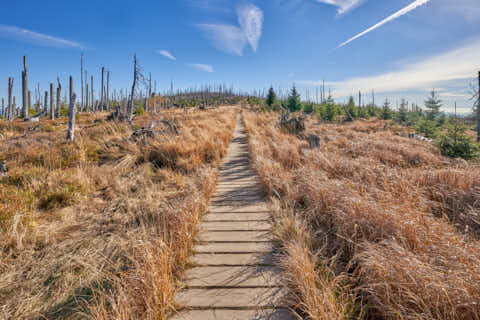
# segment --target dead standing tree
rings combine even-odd
[[[83,112],[84,108],[84,90],[83,71],[83,52],[81,55],[81,62],[80,60],[81,68],[81,109]]]
[[[104,108],[104,77],[105,69],[106,68],[102,67],[101,72],[101,93],[100,102],[100,106],[103,112]]]
[[[56,93],[56,117],[58,118],[60,117],[61,101],[60,103],[61,93],[61,85],[60,80],[57,76],[57,84],[58,82]]]
[[[8,99],[7,114],[7,118],[9,122],[13,121],[13,111],[12,98],[13,82],[13,78],[9,77],[8,82]]]
[[[137,60],[136,53],[134,56],[134,76],[133,83],[131,89],[131,93],[128,102],[127,108],[126,119],[124,120],[131,122],[133,119],[133,102],[135,95],[135,91],[137,86],[137,82],[143,81],[143,77],[140,71],[140,69],[138,65]]]
[[[28,96],[27,71],[26,60],[26,56],[23,57],[24,71],[22,71],[22,118],[27,119],[29,115],[28,104]]]
[[[50,118],[51,120],[55,120],[55,116],[54,99],[54,84],[52,83],[50,83]]]
[[[76,95],[74,94],[70,97],[69,114],[69,120],[67,138],[68,141],[74,141],[75,125],[75,116],[76,110],[75,105]]]

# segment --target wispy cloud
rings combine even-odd
[[[40,33],[33,31],[17,27],[16,26],[0,25],[0,36],[12,38],[16,40],[20,40],[37,43],[41,45],[55,47],[64,47],[75,48],[83,50],[87,48],[80,43]]]
[[[156,52],[161,55],[171,60],[175,61],[177,60],[175,56],[168,51],[166,50],[157,50]]]
[[[415,91],[425,91],[435,88],[440,91],[445,88],[455,87],[459,84],[463,84],[463,89],[468,85],[469,81],[475,77],[475,73],[478,68],[478,52],[480,52],[480,38],[472,39],[466,44],[442,54],[422,58],[412,62],[402,62],[403,67],[391,72],[370,76],[352,78],[337,82],[328,82],[327,85],[333,88],[336,97],[344,97],[358,91],[367,92],[374,90],[379,93],[385,93]],[[298,84],[308,86],[320,86],[323,81],[297,81]]]
[[[197,26],[206,33],[207,37],[217,49],[221,50],[228,53],[240,56],[244,55],[243,54],[243,50],[246,44],[247,40],[242,30],[236,26],[228,25],[202,24]]]
[[[318,1],[316,2],[329,4],[337,7],[337,11],[338,15],[341,15],[346,13],[357,7],[367,0],[316,0]]]
[[[214,71],[214,70],[213,66],[206,64],[187,64],[190,66],[196,69],[204,72],[213,73]]]
[[[259,8],[252,4],[247,5],[239,6],[237,11],[239,23],[245,35],[253,50],[256,52],[258,48],[258,44],[262,34],[262,30],[263,26],[264,16],[263,12]]]
[[[254,5],[252,4],[238,6],[237,13],[239,26],[224,24],[200,24],[196,26],[204,31],[207,37],[213,44],[216,48],[225,52],[236,55],[241,56],[243,55],[243,51],[248,42],[255,53],[258,49],[258,46],[262,33],[264,18],[263,11]]]
[[[340,44],[337,48],[340,48],[365,35],[366,34],[382,26],[387,23],[392,21],[414,10],[418,7],[423,5],[431,1],[432,0],[416,0],[414,2],[386,18],[375,25],[360,33],[344,42]]]

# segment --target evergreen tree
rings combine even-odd
[[[381,115],[381,119],[388,120],[392,118],[392,111],[390,105],[390,101],[389,103],[388,98],[386,98],[382,108]]]
[[[403,124],[407,122],[408,110],[408,105],[404,98],[403,100],[402,98],[401,102],[397,116],[397,122]]]
[[[432,90],[429,97],[425,100],[425,104],[427,116],[428,121],[429,120],[434,120],[439,113],[440,113],[440,109],[442,105],[441,102],[442,102],[438,97],[438,96],[435,91],[436,90]]]
[[[272,110],[276,100],[276,95],[274,90],[273,87],[269,87],[271,88],[268,91],[268,93],[266,99],[266,103]]]
[[[288,108],[291,112],[295,112],[301,110],[301,104],[300,95],[299,95],[295,86],[295,84],[292,88],[292,89],[288,98],[288,102],[287,104]]]
[[[477,156],[479,148],[477,144],[466,134],[467,127],[459,122],[457,119],[453,119],[447,127],[447,133],[443,135],[438,139],[437,143],[443,155],[456,158],[459,157],[466,159],[470,159]]]
[[[304,113],[309,114],[313,112],[314,110],[314,104],[311,102],[306,102],[305,104],[304,102],[303,109]]]
[[[324,120],[331,121],[335,121],[336,119],[337,113],[337,109],[335,105],[334,101],[330,93],[325,103],[325,113]]]
[[[348,103],[346,107],[347,120],[349,121],[353,121],[354,119],[358,117],[358,111],[356,106],[355,105],[355,101],[352,95],[351,97],[350,95]]]

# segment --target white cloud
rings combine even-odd
[[[171,60],[175,61],[177,60],[176,57],[172,55],[169,51],[165,50],[157,50],[156,52],[161,55]]]
[[[474,78],[479,69],[478,60],[478,52],[480,52],[480,38],[472,39],[462,46],[444,53],[420,59],[410,63],[402,62],[403,66],[396,70],[387,73],[371,76],[350,78],[343,81],[325,83],[334,90],[335,96],[340,97],[344,97],[358,91],[367,92],[374,90],[378,93],[385,93],[415,91],[426,91],[435,88],[440,91],[450,91],[450,97],[452,93],[460,94],[465,92],[460,92],[452,91],[450,87],[463,86],[463,91],[468,85],[470,80]],[[298,81],[299,84],[309,86],[320,86],[323,81]]]
[[[317,0],[317,2],[329,4],[337,7],[337,13],[340,15],[344,14],[362,4],[366,0]]]
[[[213,73],[214,71],[214,70],[213,66],[205,64],[190,64],[188,65],[198,70],[210,73]]]
[[[259,8],[252,4],[247,5],[239,6],[237,11],[239,23],[245,35],[253,50],[256,52],[258,48],[258,44],[262,34],[262,30],[264,18],[263,12]]]
[[[342,47],[357,39],[374,30],[389,22],[390,22],[414,10],[418,7],[423,5],[431,1],[432,0],[416,0],[414,2],[386,18],[375,25],[362,32],[342,43],[336,48],[338,48]],[[326,0],[329,1],[331,0]]]
[[[240,26],[225,24],[200,24],[196,26],[204,31],[207,37],[212,43],[218,49],[231,54],[242,56],[245,46],[249,43],[255,53],[258,48],[259,41],[262,35],[263,19],[263,12],[257,7],[251,4],[238,7],[237,13]]]
[[[197,25],[200,29],[204,30],[207,36],[216,48],[223,51],[240,56],[244,55],[243,54],[243,50],[247,41],[245,36],[241,29],[235,26],[229,25],[220,25],[206,24]]]
[[[10,37],[17,40],[21,40],[34,42],[45,46],[62,47],[66,47],[82,49],[82,50],[87,48],[79,43],[72,41],[63,39],[48,35],[17,27],[13,26],[4,25],[0,25],[0,35]]]

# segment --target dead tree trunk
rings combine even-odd
[[[311,149],[321,148],[320,147],[320,137],[318,135],[310,134],[308,138],[309,140],[309,145]]]
[[[16,98],[14,95],[13,98],[12,119],[13,121],[18,115],[18,111],[16,107]]]
[[[88,82],[87,72],[86,70],[84,71],[85,75],[84,79],[86,91],[85,92],[85,111],[88,112],[89,112],[89,99]]]
[[[27,96],[27,102],[28,100],[27,107],[27,111],[28,109],[27,113],[29,113],[32,108],[32,102],[31,91],[28,91]]]
[[[81,110],[83,110],[84,106],[84,90],[83,73],[83,52],[81,55]]]
[[[126,117],[127,121],[131,121],[132,120],[133,112],[133,101],[135,93],[135,89],[138,75],[137,64],[137,59],[135,54],[134,57],[134,78],[129,99],[127,108],[127,112]]]
[[[51,120],[55,120],[55,116],[54,99],[54,95],[53,97],[54,91],[54,87],[53,83],[50,83],[50,118]]]
[[[103,112],[104,106],[104,69],[106,68],[102,67],[101,74],[101,93],[100,102],[102,110]]]
[[[72,97],[74,93],[73,90],[73,78],[71,75],[69,78],[69,107],[72,102]]]
[[[13,82],[13,78],[9,77],[8,82],[8,96],[7,115],[7,120],[11,122],[13,120],[12,117],[12,98]]]
[[[91,76],[91,89],[90,87],[91,95],[91,102],[93,111],[96,111],[96,108],[94,104],[95,103],[94,94],[94,83],[93,76]]]
[[[70,98],[69,113],[69,120],[67,138],[68,141],[74,141],[75,125],[75,115],[76,111],[75,104],[76,96],[77,95],[73,94]]]
[[[2,109],[1,116],[5,118],[5,101],[3,97],[2,98]]]
[[[29,118],[28,117],[28,108],[27,97],[28,99],[27,93],[28,89],[27,84],[27,71],[26,62],[26,58],[24,55],[23,60],[24,66],[24,70],[22,73],[22,117],[25,119]]]
[[[48,114],[48,91],[45,91],[44,94],[44,113],[47,114]]]
[[[60,117],[61,103],[60,98],[61,100],[61,85],[60,80],[61,79],[57,78],[57,82],[56,99],[56,117],[58,118]]]
[[[90,111],[89,104],[89,86],[87,82],[86,84],[86,94],[85,92],[86,100],[85,102],[86,106],[86,112],[89,112]]]
[[[109,99],[109,91],[110,75],[110,71],[107,71],[107,79],[106,96],[106,106],[107,110],[110,110]]]

